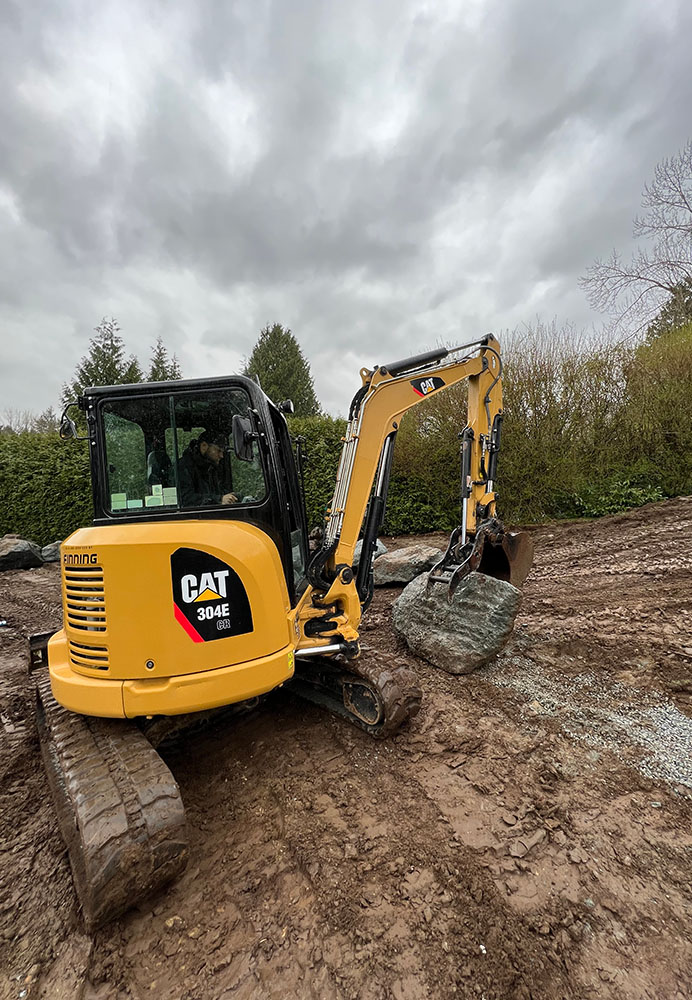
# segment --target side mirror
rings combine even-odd
[[[234,454],[238,460],[248,462],[252,461],[254,456],[253,451],[253,441],[255,437],[250,419],[239,414],[235,414],[232,418],[232,434]]]
[[[70,402],[65,408],[62,415],[59,430],[59,437],[64,440],[74,439],[77,440],[85,440],[78,433],[75,422],[68,416],[68,412],[71,407],[78,405],[76,402]]]
[[[295,407],[293,401],[288,399],[278,404],[278,408],[281,413],[291,415],[295,413]]]

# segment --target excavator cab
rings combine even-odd
[[[292,602],[304,584],[308,548],[305,511],[294,454],[284,416],[252,380],[240,376],[210,380],[92,388],[85,393],[82,403],[90,431],[94,526],[196,519],[233,521],[254,524],[270,536],[278,548]]]

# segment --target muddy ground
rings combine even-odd
[[[451,677],[410,656],[390,629],[390,609],[398,591],[380,590],[367,617],[364,639],[377,649],[394,649],[416,669],[424,692],[422,713],[394,739],[381,743],[281,691],[253,713],[187,737],[165,754],[187,804],[192,854],[186,874],[166,892],[90,938],[83,934],[66,858],[39,761],[22,637],[60,621],[57,567],[0,575],[0,689],[0,998],[85,998],[349,998],[407,1000],[426,998],[608,998],[665,1000],[692,997],[691,888],[692,854],[692,498],[681,498],[596,522],[543,527],[535,531],[537,554],[513,640],[494,664],[466,677]]]

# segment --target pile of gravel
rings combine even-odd
[[[565,733],[573,739],[591,747],[612,752],[627,765],[634,765],[646,777],[692,788],[692,720],[661,694],[637,691],[589,671],[574,678],[549,676],[534,661],[516,654],[502,658],[485,668],[482,676],[497,687],[511,689],[527,697],[525,711],[556,717]],[[633,763],[631,753],[633,749],[643,755]]]

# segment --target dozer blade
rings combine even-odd
[[[419,711],[422,695],[414,673],[387,655],[364,647],[359,659],[348,659],[342,656],[313,658],[296,661],[296,671],[288,686],[298,695],[344,718],[374,736],[381,738],[391,735]]]
[[[47,668],[37,670],[37,720],[42,755],[56,809],[60,830],[68,848],[73,877],[87,930],[91,932],[126,911],[179,875],[185,868],[188,852],[184,811],[177,784],[168,768],[133,722],[78,716],[59,705],[52,694]]]
[[[457,528],[452,534],[447,550],[442,558],[430,571],[427,584],[428,594],[435,583],[447,584],[447,595],[450,603],[459,584],[472,572],[478,572],[510,583],[520,589],[529,573],[533,562],[534,547],[530,535],[525,532],[511,533],[506,531],[500,521],[492,519],[481,524],[473,538],[462,544],[461,528]]]

